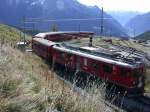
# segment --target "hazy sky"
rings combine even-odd
[[[150,0],[77,0],[84,4],[93,6],[94,5],[102,6],[103,4],[104,10],[109,10],[113,11],[111,10],[115,11],[113,10],[118,11],[118,10],[125,11],[134,11],[145,12],[149,12],[150,10]]]

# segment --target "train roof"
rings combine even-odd
[[[79,34],[84,33],[88,35],[93,35],[94,33],[93,32],[83,31],[77,32],[79,31],[61,31],[57,32],[48,32],[40,33],[36,35],[35,36],[35,37],[39,37],[44,38],[48,35],[52,35],[61,34]]]
[[[51,46],[56,44],[56,43],[42,38],[33,38],[33,41],[39,42],[39,43],[44,45],[47,46]]]
[[[71,45],[63,44],[58,44],[56,45],[52,48],[57,49],[58,49],[58,50],[74,54],[81,56],[85,56],[84,57],[90,58],[104,62],[116,65],[118,65],[129,68],[138,68],[142,66],[143,66],[143,61],[138,58],[138,57],[127,58],[122,57],[121,54],[117,53],[117,52],[101,49],[97,49],[86,47],[76,47]]]

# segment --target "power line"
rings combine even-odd
[[[66,19],[46,19],[32,18],[27,18],[25,23],[30,23],[28,24],[32,23],[45,22],[63,22],[76,21],[84,21],[97,20],[111,20],[114,18],[90,18],[78,19],[74,19],[70,18]]]

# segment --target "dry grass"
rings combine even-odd
[[[55,73],[50,71],[47,65],[43,63],[43,61],[38,57],[33,54],[27,53],[23,53],[13,48],[8,45],[4,45],[0,47],[0,102],[0,112],[103,112],[107,110],[112,110],[106,106],[100,99],[102,98],[102,93],[96,89],[91,90],[88,95],[83,96],[73,91],[73,88],[68,87],[57,79],[56,77],[55,79]]]

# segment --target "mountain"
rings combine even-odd
[[[150,31],[146,31],[148,32],[145,32],[135,37],[138,39],[146,40],[150,40]]]
[[[55,24],[57,25],[59,30],[75,30],[79,31],[80,30],[93,31],[97,34],[101,34],[100,33],[101,20],[86,20],[70,21],[72,20],[66,21],[61,21],[59,20],[62,19],[78,19],[97,18],[101,18],[101,10],[97,7],[96,6],[92,7],[86,6],[82,4],[81,4],[75,0],[5,0],[0,3],[0,14],[1,14],[0,18],[0,22],[2,23],[6,23],[12,25],[18,26],[21,24],[21,20],[24,16],[27,18],[40,18],[42,19],[36,21],[36,24],[26,24],[26,27],[30,27],[34,26],[39,29],[42,30],[50,30],[51,27]],[[120,36],[124,37],[127,36],[123,27],[114,19],[109,15],[105,13],[104,12],[104,16],[105,18],[109,18],[111,19],[104,20],[104,31],[106,35]],[[51,20],[51,19],[56,19],[60,21],[47,21],[47,20]]]
[[[0,22],[3,23],[4,23],[17,26],[21,24],[21,19],[22,21],[23,16],[32,17],[32,18],[35,17],[39,17],[39,15],[42,15],[43,11],[42,13],[42,8],[40,4],[36,1],[38,0],[7,0],[3,1],[0,1]]]
[[[149,24],[150,16],[150,12],[145,14],[139,15],[138,15],[133,18],[125,25],[126,27],[126,28],[130,29],[135,30],[135,35],[138,35],[145,32],[150,30],[150,22]]]
[[[107,13],[117,20],[123,27],[130,19],[131,19],[137,15],[142,14],[140,12],[128,11],[107,11]]]

